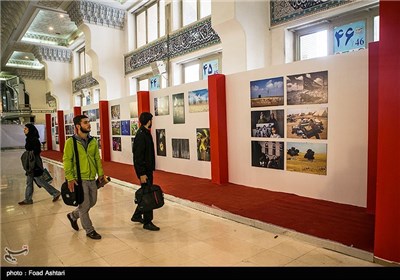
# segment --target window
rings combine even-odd
[[[211,15],[211,0],[193,0],[191,1],[182,1],[182,25],[185,26],[192,23],[197,21],[207,16]]]
[[[184,71],[184,83],[188,83],[196,81],[199,81],[200,77],[199,71],[200,67],[200,65],[198,61],[197,60],[194,62],[188,63],[183,65]]]
[[[324,19],[317,23],[310,23],[305,26],[301,26],[289,31],[293,31],[295,38],[295,54],[296,60],[302,60],[330,55],[335,54],[365,49],[370,42],[379,40],[379,11],[376,4],[368,8],[352,11],[346,14]]]
[[[138,87],[139,91],[148,91],[149,89],[149,79],[146,74],[146,77],[142,78],[139,78],[138,81],[139,86]]]
[[[137,48],[145,45],[165,35],[165,0],[159,0],[151,2],[143,8],[135,13],[136,21],[136,36]]]
[[[85,49],[84,47],[79,50],[78,49],[79,63],[79,76],[86,74],[86,56]]]

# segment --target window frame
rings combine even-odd
[[[314,23],[304,25],[291,30],[294,34],[294,49],[293,47],[295,61],[301,61],[300,37],[321,31],[325,29],[327,30],[327,45],[328,49],[327,56],[334,55],[334,48],[333,31],[335,27],[344,25],[355,22],[365,20],[366,36],[366,49],[368,48],[368,44],[374,41],[374,17],[379,15],[379,8],[376,4],[370,7],[354,10],[344,14],[334,16],[320,20]]]

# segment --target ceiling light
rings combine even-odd
[[[64,18],[64,15],[62,14],[59,15],[60,18]]]
[[[54,28],[50,26],[48,29],[51,30],[55,29]]]

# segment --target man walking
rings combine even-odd
[[[76,161],[74,147],[74,140],[76,140],[82,183],[84,198],[83,202],[73,211],[67,215],[73,229],[78,231],[79,227],[77,223],[78,218],[80,218],[82,226],[85,231],[87,236],[92,239],[101,239],[101,235],[96,232],[89,216],[89,210],[96,204],[97,198],[96,173],[98,175],[100,182],[104,182],[105,179],[97,141],[91,136],[89,134],[91,130],[90,122],[88,117],[84,115],[78,115],[73,120],[76,134],[66,140],[64,149],[63,160],[65,176],[68,181],[68,187],[72,193],[73,192],[78,179]]]
[[[132,152],[133,150],[134,168],[137,176],[140,180],[141,188],[146,188],[147,184],[153,185],[153,172],[155,169],[155,160],[154,143],[149,129],[151,128],[153,115],[148,112],[142,112],[139,118],[139,121],[141,125],[138,131],[134,140],[133,147]],[[143,223],[143,228],[149,230],[153,231],[157,231],[161,229],[152,223],[153,217],[153,210],[149,211],[143,212],[137,207],[131,219],[132,222],[138,222]]]

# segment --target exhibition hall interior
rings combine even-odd
[[[32,1],[1,1],[1,225],[2,267],[234,267],[353,267],[400,268],[400,210],[400,188],[396,177],[400,165],[393,160],[399,137],[398,107],[400,92],[398,38],[400,2],[382,0],[272,1],[151,0],[94,0],[55,1],[36,0]],[[69,173],[65,150],[73,137],[83,130],[74,124],[74,118],[80,115],[87,116],[90,141],[95,141],[104,173],[112,180],[97,190],[97,201],[90,209],[90,221],[101,238],[94,238],[87,230],[87,219],[74,220],[70,213],[75,210],[58,194]],[[152,114],[149,130],[153,143],[155,166],[152,182],[163,190],[164,206],[154,210],[152,221],[159,231],[131,218],[136,208],[135,195],[141,184],[135,169],[133,147],[143,129],[140,117],[144,111]],[[40,157],[51,178],[29,175],[24,156],[28,143],[27,124],[33,124],[39,133]]]

